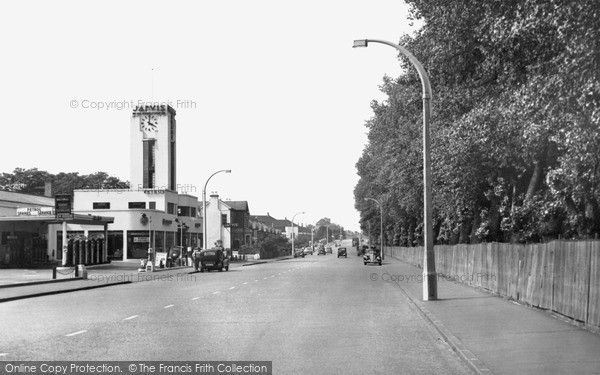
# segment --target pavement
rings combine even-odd
[[[23,269],[0,269],[0,303],[15,300],[70,292],[111,286],[136,282],[150,281],[162,277],[167,277],[171,275],[195,273],[193,267],[187,266],[181,266],[169,268],[156,269],[152,272],[139,272],[140,260],[128,260],[126,261],[114,261],[108,264],[86,266],[87,278],[75,277],[74,270],[62,275],[57,273],[57,279],[53,279],[53,270],[41,268]],[[230,269],[290,259],[290,256],[277,258],[256,260],[250,259],[230,263]]]
[[[408,299],[435,328],[443,338],[474,372],[480,374],[600,374],[600,334],[585,329],[565,319],[546,311],[521,305],[481,289],[474,288],[448,279],[438,278],[438,301],[423,301],[422,269],[413,266],[388,256],[381,267],[374,265],[371,280],[394,283]]]
[[[439,334],[475,374],[600,374],[600,335],[585,329],[545,311],[524,306],[482,290],[444,279],[438,279],[438,301],[422,301],[422,270],[388,256],[384,261],[383,266],[371,265],[370,280],[374,282],[392,283],[406,299],[408,304],[419,312],[426,322],[432,325]],[[48,272],[51,278],[51,270],[0,270],[0,302],[33,297],[142,281],[149,277],[157,277],[168,274],[182,274],[194,272],[191,267],[179,267],[157,270],[152,273],[138,273],[139,261],[125,261],[88,267],[88,279],[67,279],[48,282]],[[284,257],[275,259],[238,261],[230,264],[230,268],[242,267],[292,258]]]

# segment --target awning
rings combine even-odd
[[[19,216],[0,217],[0,222],[33,222],[45,224],[60,224],[64,221],[69,224],[90,225],[102,225],[114,223],[114,217],[110,217],[87,214],[71,214],[59,219],[52,216],[25,216],[27,215]]]

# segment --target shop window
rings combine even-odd
[[[190,209],[189,216],[192,217],[196,217],[196,208],[194,207],[189,207]]]
[[[146,202],[129,202],[129,209],[145,209],[146,207]]]
[[[156,202],[152,201],[150,202],[149,203],[149,209],[155,210],[156,208]]]
[[[173,203],[167,203],[167,213],[173,215],[175,212],[175,204]]]
[[[110,209],[110,202],[93,202],[93,209]]]
[[[226,225],[227,223],[227,216],[226,214],[222,214],[221,217],[221,225]]]

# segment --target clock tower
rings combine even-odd
[[[135,108],[132,114],[130,130],[130,179],[131,189],[140,189],[177,190],[176,179],[176,123],[175,118],[176,112],[171,106],[164,104],[152,104],[150,105],[141,105]]]

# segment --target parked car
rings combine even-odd
[[[204,272],[204,270],[210,271],[211,270],[217,270],[221,272],[224,268],[227,272],[229,268],[229,260],[225,255],[222,249],[205,249],[198,251],[194,252],[194,266],[196,271]]]
[[[304,258],[305,254],[303,250],[301,249],[295,249],[294,252],[294,258],[300,257]]]
[[[326,252],[332,254],[332,246],[331,248],[330,246],[326,248]]]
[[[304,253],[305,255],[308,254],[313,255],[313,251],[311,247],[307,247],[304,249]]]
[[[168,253],[167,258],[167,267],[171,267],[175,266],[177,261],[182,255],[182,246],[172,246]]]
[[[324,247],[320,247],[318,251],[317,255],[326,255],[326,251]]]
[[[337,256],[338,258],[342,256],[345,256],[343,257],[347,258],[347,249],[344,247],[339,247],[337,251]]]
[[[371,248],[371,249],[367,251],[363,257],[363,261],[364,265],[376,263],[380,266],[382,265],[382,261],[380,253],[380,250],[379,250],[375,248]]]

